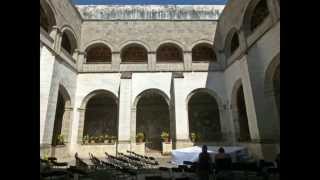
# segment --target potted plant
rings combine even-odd
[[[109,143],[109,138],[108,134],[105,134],[104,137],[104,142],[105,144]]]
[[[96,143],[95,142],[96,139],[95,136],[90,136],[90,144]]]
[[[144,142],[145,136],[144,138],[144,133],[140,132],[138,134],[137,132],[136,139],[138,143]]]
[[[57,138],[57,144],[60,145],[64,145],[64,136],[61,134],[59,134]]]
[[[161,135],[161,139],[165,142],[169,142],[169,133],[168,133],[164,131],[163,131]]]
[[[100,135],[98,139],[99,144],[100,143],[104,143],[104,136],[102,135]]]
[[[83,142],[84,144],[88,144],[89,142],[89,135],[85,135],[83,138]]]
[[[192,132],[190,136],[192,137],[190,137],[192,142],[195,142],[197,138],[196,132],[195,134],[193,131],[193,134]]]
[[[112,144],[114,144],[116,140],[116,137],[115,136],[111,136],[111,138],[110,139]]]

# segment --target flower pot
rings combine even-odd
[[[89,144],[89,140],[84,140],[84,144]]]
[[[94,144],[95,142],[95,140],[90,140],[90,144]]]

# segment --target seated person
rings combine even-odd
[[[209,177],[211,173],[212,169],[212,160],[208,152],[207,151],[207,146],[203,144],[202,151],[199,155],[198,167],[197,172],[198,172],[199,180],[209,180]]]
[[[227,170],[231,169],[231,165],[232,161],[231,162],[231,157],[225,153],[225,151],[223,147],[220,147],[218,151],[219,152],[215,157],[215,162],[217,167],[217,171],[223,170]]]

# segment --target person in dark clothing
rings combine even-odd
[[[199,180],[209,180],[210,173],[212,173],[213,169],[212,159],[207,151],[207,146],[205,145],[202,146],[202,151],[199,155],[198,168],[197,167],[198,172]]]

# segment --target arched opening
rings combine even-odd
[[[230,55],[232,55],[239,47],[239,38],[237,33],[234,33],[232,39],[231,38],[230,51]]]
[[[240,46],[239,41],[239,37],[236,29],[234,28],[232,29],[231,29],[226,38],[225,45],[225,51],[226,57],[227,59],[235,53],[235,52],[239,47]]]
[[[248,121],[247,113],[246,108],[244,96],[243,89],[242,85],[238,88],[237,93],[236,101],[238,120],[238,126],[239,128],[238,141],[243,142],[243,141],[247,142],[251,140],[249,128]]]
[[[104,92],[100,92],[95,94],[88,100],[88,101],[85,107],[84,123],[83,132],[83,136],[87,135],[90,137],[94,137],[105,136],[105,135],[117,137],[118,131],[117,125],[118,121],[118,107],[117,103],[115,99],[111,94]]]
[[[92,45],[86,49],[87,56],[86,57],[86,62],[89,63],[111,63],[112,57],[111,53],[111,49],[108,46],[101,43],[96,44]]]
[[[69,133],[70,115],[70,110],[66,111],[67,108],[70,108],[70,98],[67,92],[64,87],[60,86],[59,88],[57,101],[55,117],[53,130],[52,139],[52,146],[60,145],[61,143],[61,141],[59,141],[59,136],[64,138],[64,143],[67,143],[69,137]]]
[[[219,107],[217,101],[212,95],[205,91],[198,91],[193,94],[189,100],[188,105],[189,130],[189,134],[195,133],[197,137],[197,142],[210,142],[221,141],[222,137],[220,121]]]
[[[48,33],[50,33],[52,29],[52,27],[56,25],[56,23],[55,19],[54,14],[51,9],[49,5],[45,4],[45,2],[41,3],[40,1],[40,26]]]
[[[245,20],[244,24],[246,27],[246,34],[250,34],[255,31],[256,28],[260,26],[269,15],[270,13],[268,7],[267,0],[257,0],[259,1],[252,0],[247,9],[245,15]]]
[[[162,132],[166,132],[170,135],[170,117],[168,101],[163,95],[156,91],[152,90],[148,90],[143,92],[140,97],[137,104],[136,113],[136,131],[137,133],[141,132],[144,133],[146,141],[146,148],[147,152],[154,151],[161,151],[161,138],[160,136]]]
[[[195,62],[207,61],[212,62],[216,61],[216,55],[213,49],[212,45],[204,43],[200,44],[199,44],[192,48],[192,61]]]
[[[62,35],[62,40],[61,44],[62,48],[66,51],[71,55],[73,55],[74,52],[77,47],[76,38],[75,40],[74,34],[67,30],[65,30]]]
[[[133,62],[143,62],[147,63],[148,59],[148,56],[147,49],[141,45],[137,44],[130,44],[123,48],[123,50],[121,52],[121,58],[122,62],[128,62],[126,63]]]
[[[157,62],[181,62],[183,61],[183,57],[182,50],[179,46],[172,43],[167,43],[162,45],[157,49],[156,53],[157,58]]]
[[[274,90],[273,88],[276,104],[277,108],[279,116],[280,116],[280,66],[281,65],[277,66],[275,73],[273,77],[273,84]]]

